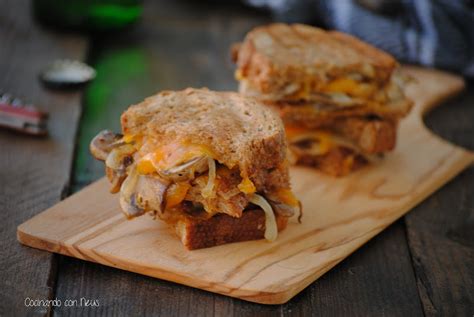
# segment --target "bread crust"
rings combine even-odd
[[[175,224],[175,229],[177,234],[186,248],[190,250],[211,247],[224,244],[252,240],[263,239],[265,231],[265,214],[261,209],[245,210],[240,218],[235,218],[225,214],[218,214],[208,219],[202,219],[191,216],[183,217]],[[285,229],[289,218],[275,214],[278,231]]]
[[[197,89],[189,88],[182,91],[165,91],[148,98],[143,102],[130,107],[121,117],[123,134],[143,135],[157,144],[162,145],[177,142],[185,142],[204,145],[211,150],[214,159],[230,168],[238,166],[242,174],[247,174],[257,187],[257,191],[266,191],[265,182],[269,172],[282,165],[286,159],[286,143],[283,125],[278,115],[262,105],[255,99],[246,97],[234,92],[216,92],[205,89]],[[280,169],[281,187],[289,187],[289,178],[287,169]]]
[[[334,31],[325,31],[318,28],[300,24],[289,25],[280,23],[276,23],[265,26],[258,27],[249,32],[239,47],[233,51],[240,75],[247,80],[262,93],[268,93],[282,90],[292,83],[303,83],[304,78],[312,77],[317,79],[315,85],[326,85],[330,79],[350,73],[358,73],[374,80],[382,85],[388,81],[393,71],[398,65],[395,59],[390,55],[352,36]]]

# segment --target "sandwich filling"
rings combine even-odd
[[[331,157],[334,164],[338,164],[339,168],[334,173],[329,174],[342,175],[346,175],[355,168],[358,163],[363,163],[368,162],[372,163],[379,162],[384,153],[369,153],[354,141],[346,137],[337,134],[332,131],[314,129],[298,129],[286,128],[290,152],[289,157],[290,162],[294,164],[318,165],[318,160],[324,160],[325,157]],[[334,157],[334,153],[342,153],[338,156]]]
[[[313,166],[336,176],[344,175],[365,163],[378,161],[383,153],[393,150],[396,142],[396,131],[399,120],[408,114],[413,104],[405,95],[402,89],[410,79],[399,71],[398,63],[392,56],[352,36],[335,31],[328,31],[305,25],[276,23],[256,28],[247,34],[244,41],[234,46],[232,52],[237,68],[235,76],[239,83],[239,93],[254,97],[278,113],[284,122],[290,151],[290,161],[293,163]]]
[[[255,28],[247,34],[243,42],[233,46],[232,56],[238,67],[236,74],[236,79],[242,82],[251,89],[258,92],[262,99],[277,101],[302,99],[307,100],[319,95],[335,98],[342,96],[353,99],[372,100],[381,99],[380,103],[387,103],[387,92],[396,90],[397,78],[391,75],[396,74],[397,62],[392,56],[350,35],[334,31],[327,31],[306,25],[274,23],[269,25]]]
[[[367,112],[375,112],[386,115],[391,115],[399,117],[406,115],[411,107],[411,102],[407,100],[403,92],[403,87],[409,79],[398,72],[393,73],[388,83],[380,83],[373,80],[369,80],[363,76],[357,73],[350,73],[322,83],[313,76],[305,76],[300,82],[288,82],[280,89],[264,92],[254,85],[252,81],[244,77],[239,70],[236,73],[236,77],[240,82],[239,91],[244,94],[255,97],[267,103],[284,103],[296,105],[300,104],[311,105],[312,110],[316,112],[327,111],[336,111],[341,110],[347,113],[356,108],[359,113],[362,107]],[[313,106],[316,104],[324,107],[321,109]]]
[[[91,141],[91,151],[96,158],[105,161],[107,175],[112,184],[112,192],[120,192],[120,204],[126,216],[131,218],[150,213],[169,223],[174,224],[182,217],[198,217],[206,220],[218,213],[224,213],[230,216],[240,218],[243,212],[260,207],[265,213],[265,238],[271,241],[276,239],[278,232],[274,213],[287,217],[292,216],[300,210],[299,203],[289,188],[282,188],[277,180],[259,192],[247,173],[236,166],[227,166],[215,159],[215,155],[211,149],[203,145],[184,141],[162,144],[153,139],[137,135],[120,135],[104,130]]]

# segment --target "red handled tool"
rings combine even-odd
[[[4,93],[0,93],[0,126],[21,132],[33,135],[47,135],[47,122],[48,114],[39,110],[32,105],[28,104],[25,105],[20,99],[12,97],[10,94]]]

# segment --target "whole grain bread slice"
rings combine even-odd
[[[292,83],[303,83],[305,78],[312,77],[317,80],[317,84],[324,85],[332,78],[351,73],[357,73],[374,80],[382,85],[388,81],[393,71],[398,65],[395,59],[390,55],[352,36],[334,31],[328,31],[302,24],[291,24],[274,23],[269,25],[258,27],[249,32],[242,43],[234,48],[233,56],[237,64],[239,75],[247,80],[262,93],[279,92]]]
[[[200,219],[192,216],[182,217],[175,225],[176,232],[187,249],[191,250],[196,249],[211,247],[228,243],[238,242],[252,240],[263,239],[265,231],[265,213],[260,209],[245,210],[240,218],[236,218],[223,214],[219,214],[207,219]],[[275,215],[278,231],[286,229],[288,218],[277,214]]]
[[[279,167],[285,164],[286,156],[286,142],[283,124],[277,114],[259,103],[256,99],[246,97],[233,92],[216,92],[205,89],[197,89],[190,88],[180,91],[165,91],[148,98],[143,102],[130,107],[121,117],[123,135],[141,135],[151,139],[159,146],[171,143],[180,142],[203,145],[211,151],[214,159],[230,168],[238,166],[243,175],[247,175],[257,185],[257,191],[265,191],[268,184],[266,180],[270,172],[279,171],[280,187],[289,187],[288,169]]]

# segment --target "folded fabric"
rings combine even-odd
[[[360,3],[373,3],[378,1],[330,0],[245,0],[248,4],[259,7],[266,7],[274,12],[277,20],[287,22],[316,23],[330,29],[336,29],[356,36],[392,54],[404,63],[413,63],[445,69],[463,74],[470,77],[474,77],[474,9],[471,2],[464,0],[390,0],[390,8],[400,7],[396,12],[382,12],[373,10],[368,6]]]

